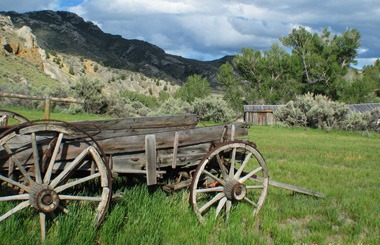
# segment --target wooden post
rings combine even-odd
[[[152,135],[146,135],[145,138],[145,145],[146,165],[147,185],[153,185],[157,184],[157,180],[156,157],[156,139],[154,134],[150,134]]]
[[[45,120],[49,120],[50,118],[50,107],[51,101],[50,103],[50,98],[47,97],[45,100],[44,113],[44,118]]]

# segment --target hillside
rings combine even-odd
[[[105,66],[120,69],[140,72],[150,77],[154,77],[181,84],[186,81],[187,77],[194,74],[198,74],[209,79],[213,87],[216,87],[215,79],[215,75],[220,65],[233,58],[231,57],[225,57],[219,60],[204,62],[167,54],[161,48],[146,42],[138,40],[131,40],[125,39],[118,35],[113,35],[105,33],[97,26],[91,22],[87,22],[77,15],[69,12],[40,11],[21,14],[14,12],[0,12],[0,14],[6,15],[10,17],[15,27],[20,28],[24,26],[30,27],[35,35],[40,46],[49,52],[56,52],[92,60]]]
[[[157,78],[150,78],[141,73],[132,71],[108,67],[93,60],[71,54],[61,53],[53,50],[47,51],[40,43],[44,41],[38,39],[30,27],[26,26],[17,27],[12,22],[10,17],[0,15],[0,34],[1,38],[0,55],[0,92],[6,92],[50,96],[59,96],[64,97],[72,84],[82,79],[86,79],[92,81],[97,80],[105,86],[104,92],[110,94],[116,91],[121,92],[125,90],[158,97],[160,91],[164,90],[172,94],[179,86]]]

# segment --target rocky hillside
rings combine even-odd
[[[46,50],[47,47],[45,42],[37,37],[29,26],[25,25],[15,26],[12,22],[10,16],[0,15],[0,91],[18,93],[49,96],[66,96],[70,86],[81,79],[87,79],[91,81],[97,80],[104,84],[105,88],[103,92],[107,94],[115,94],[115,92],[122,92],[126,90],[152,96],[158,97],[160,91],[164,90],[170,94],[174,92],[179,86],[157,78],[150,78],[141,73],[122,69],[107,67],[101,62],[97,62],[92,59],[68,53],[62,53],[58,52],[53,49]],[[45,45],[39,45],[42,41]]]
[[[90,22],[86,22],[80,17],[75,14],[67,12],[41,11],[22,14],[14,12],[0,12],[3,15],[10,16],[11,20],[16,28],[23,28],[30,27],[38,42],[42,49],[46,50],[50,53],[59,53],[91,60],[103,66],[125,70],[141,72],[147,76],[163,79],[167,81],[173,81],[179,84],[183,83],[187,77],[193,74],[198,74],[209,79],[215,87],[215,75],[220,65],[233,58],[228,56],[219,60],[208,62],[186,59],[182,57],[166,54],[163,50],[156,46],[143,41],[125,39],[120,36],[105,33],[97,26]]]

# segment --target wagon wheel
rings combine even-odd
[[[256,215],[262,207],[266,197],[269,179],[267,167],[263,158],[253,144],[240,141],[233,141],[227,142],[217,146],[208,153],[199,164],[193,177],[190,192],[190,203],[199,220],[203,221],[204,217],[207,213],[212,214],[214,211],[216,217],[223,213],[226,219],[229,218],[232,206],[240,203],[253,207],[253,215]]]
[[[0,110],[0,126],[5,126],[19,124],[26,122],[30,121],[29,120],[23,116],[14,112],[6,110]]]
[[[104,157],[95,141],[88,135],[68,124],[48,121],[26,123],[10,129],[0,136],[0,178],[3,188],[0,192],[0,203],[6,211],[0,212],[0,222],[7,222],[9,218],[16,220],[21,217],[21,213],[28,213],[31,208],[39,219],[42,240],[45,239],[47,230],[51,223],[58,217],[65,214],[71,214],[75,207],[91,206],[95,224],[100,224],[106,213],[111,197],[111,186],[110,173]],[[68,218],[76,218],[72,215]]]

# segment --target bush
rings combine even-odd
[[[314,96],[313,94],[309,93],[301,96],[297,96],[295,101],[291,101],[281,108],[275,112],[276,118],[280,121],[292,126],[300,126],[326,129],[324,130],[338,129],[342,127],[342,124],[346,117],[349,111],[348,106],[343,103],[335,102],[331,100],[327,97],[322,95],[318,95]]]
[[[346,130],[355,131],[359,131],[366,130],[368,125],[368,121],[365,119],[366,115],[362,113],[353,112],[348,115],[342,124],[342,129]]]
[[[156,108],[159,106],[159,102],[158,101],[155,97],[151,96],[146,96],[146,95],[131,91],[126,90],[121,93],[121,97],[126,98],[128,98],[130,101],[139,102],[143,104],[145,106],[152,109],[152,108]]]
[[[231,121],[234,117],[235,115],[233,111],[229,106],[226,101],[214,95],[203,99],[198,98],[194,101],[192,105],[193,107],[193,113],[197,114],[201,120],[207,121],[220,122],[226,122]]]
[[[164,115],[171,115],[188,114],[192,112],[192,108],[190,104],[185,101],[183,101],[179,99],[175,99],[171,97],[172,98],[167,99],[159,108],[155,110],[150,112],[149,115],[153,116]]]
[[[147,107],[142,103],[138,101],[132,101],[127,98],[116,98],[109,102],[109,107],[107,113],[108,114],[113,116],[122,117],[147,116],[150,112],[151,112],[149,108]]]
[[[71,87],[74,94],[74,97],[84,99],[85,101],[85,105],[84,107],[86,112],[95,113],[105,113],[107,110],[107,104],[108,102],[106,96],[102,92],[104,85],[98,80],[92,81],[82,78],[78,81]]]

